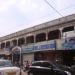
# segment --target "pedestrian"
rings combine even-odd
[[[29,70],[29,66],[30,66],[28,61],[26,61],[26,70]]]
[[[26,61],[24,61],[23,64],[23,71],[26,71]]]
[[[14,65],[18,67],[18,64],[16,60],[14,63]]]

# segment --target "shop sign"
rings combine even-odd
[[[67,38],[62,41],[62,46],[64,49],[65,50],[71,50],[75,49],[75,37],[70,37],[72,38]]]
[[[16,46],[17,47],[12,48],[12,53],[17,54],[21,53],[21,51],[22,51],[20,47]]]
[[[56,44],[54,40],[50,41],[49,41],[38,43],[26,46],[23,46],[22,48],[23,52],[33,52],[37,51],[50,50],[55,50]]]
[[[56,39],[56,50],[62,50],[63,49],[62,44],[62,39]]]
[[[53,44],[46,44],[38,45],[34,46],[34,51],[41,50],[41,51],[44,50],[55,50],[55,43],[51,43]]]
[[[22,46],[22,53],[26,53],[33,52],[33,44],[31,45]]]

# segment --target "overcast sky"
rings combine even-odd
[[[46,0],[0,0],[0,37],[13,33],[17,31],[31,27],[39,24],[42,23],[53,20],[57,18],[62,17],[61,15],[60,15],[48,5],[45,1]],[[64,16],[68,15],[73,14],[75,13],[75,0],[47,0],[52,6],[54,8],[60,13]]]

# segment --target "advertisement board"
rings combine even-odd
[[[75,37],[70,37],[72,38],[66,38],[62,40],[62,46],[64,50],[74,50],[75,48]]]
[[[51,50],[55,50],[56,46],[55,40],[51,40],[53,41],[49,41],[41,42],[37,43],[25,46],[22,46],[22,51],[26,53],[27,52],[33,52],[38,51]]]

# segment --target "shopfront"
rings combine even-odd
[[[12,49],[12,61],[16,66],[20,66],[18,65],[22,64],[23,59],[22,58],[22,49],[20,47],[16,46],[13,48]]]
[[[65,52],[65,49],[62,53],[63,59],[63,64],[70,65],[68,66],[75,65],[75,50],[66,50]]]
[[[55,40],[51,40],[53,41],[48,41],[36,44],[34,47],[34,60],[48,60],[55,61],[56,57],[56,44]]]
[[[61,55],[63,60],[63,64],[70,65],[68,66],[75,65],[75,37],[70,37],[68,38],[62,39],[62,49],[61,53],[62,51]]]
[[[28,59],[28,61],[39,60],[55,60],[56,51],[55,53],[56,49],[55,51],[56,48],[56,45],[55,40],[51,40],[53,41],[47,41],[43,42],[39,43],[41,42],[33,44],[25,46],[22,46],[23,54],[23,61],[27,61]]]
[[[34,53],[26,53],[24,54],[23,55],[23,65],[24,63],[24,66],[27,61],[30,65],[33,60],[34,62]]]
[[[34,59],[37,60],[46,60],[55,61],[56,59],[56,55],[57,57],[56,51],[44,51],[42,52],[38,52],[34,53]]]
[[[11,52],[6,50],[7,49],[4,49],[0,50],[0,58],[11,60],[12,56]]]
[[[23,58],[22,56],[24,66],[25,65],[27,61],[29,64],[33,61],[34,61],[34,48],[33,50],[34,45],[32,44],[30,45],[22,46],[22,54]]]

